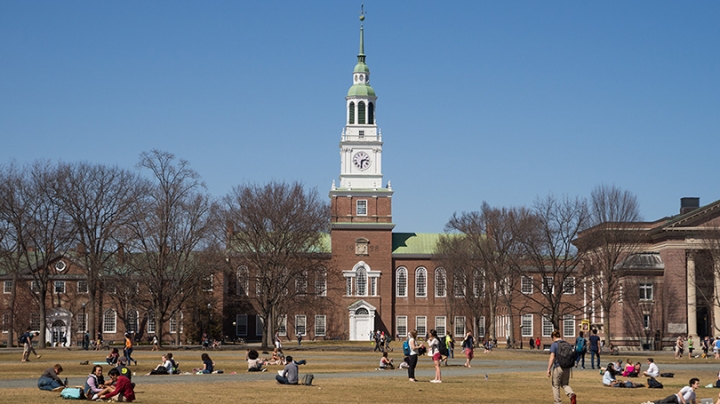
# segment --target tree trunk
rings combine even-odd
[[[47,330],[46,311],[45,302],[46,294],[46,290],[39,291],[40,296],[39,313],[40,328],[39,332],[38,349],[45,349],[46,347],[47,335],[46,328]]]
[[[491,297],[489,304],[489,318],[488,331],[488,335],[491,340],[495,340],[496,338],[495,322],[496,314],[496,302]]]
[[[610,323],[610,311],[611,305],[606,303],[602,305],[604,313],[603,318],[603,330],[604,336],[605,346],[609,347],[611,338]]]
[[[15,320],[15,305],[17,286],[17,273],[13,272],[12,284],[12,288],[8,306],[9,317],[8,330],[8,334],[7,347],[13,347],[15,342],[14,336]]]

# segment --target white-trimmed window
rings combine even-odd
[[[407,316],[397,316],[396,319],[396,332],[398,336],[403,337],[407,336]]]
[[[256,315],[255,318],[256,326],[255,331],[256,329],[256,336],[262,336],[263,334],[263,324],[264,320],[263,319],[260,315]]]
[[[3,293],[8,294],[9,294],[12,292],[12,288],[13,284],[12,280],[7,280],[5,281],[4,282]]]
[[[485,316],[480,316],[478,319],[477,328],[477,332],[476,337],[477,337],[481,339],[485,336],[486,332],[486,321]]]
[[[138,313],[135,309],[130,309],[127,314],[126,323],[127,321],[127,327],[126,331],[129,332],[137,333],[138,329]]]
[[[305,295],[307,292],[307,284],[308,286],[307,273],[305,272],[301,272],[303,273],[298,274],[295,279],[295,289],[297,294],[301,295]]]
[[[83,314],[82,312],[76,314],[77,328],[77,332],[80,333],[84,333],[87,329],[88,331],[87,325],[88,327],[87,319],[88,321],[88,313]]]
[[[526,294],[532,294],[533,292],[533,278],[529,276],[522,276],[521,279],[521,293]]]
[[[407,297],[407,277],[408,279],[407,270],[405,267],[399,267],[396,272],[396,297]]]
[[[236,294],[240,296],[249,296],[249,269],[245,266],[240,266],[237,271],[237,277]]]
[[[456,338],[460,338],[464,337],[466,333],[466,329],[465,318],[464,316],[455,316],[454,321],[454,335]]]
[[[315,318],[315,336],[317,337],[322,336],[322,337],[326,336],[326,316],[324,315],[316,315]]]
[[[148,312],[147,328],[147,332],[152,334],[156,333],[156,320],[155,316],[153,312]]]
[[[418,335],[419,336],[423,337],[426,335],[427,331],[427,320],[426,316],[416,316],[416,328]]]
[[[653,299],[653,284],[651,283],[640,283],[639,286],[639,300],[646,301],[654,300]]]
[[[4,313],[2,319],[2,333],[8,333],[9,331],[10,318],[10,314],[8,313]]]
[[[201,287],[202,291],[207,292],[212,292],[214,288],[214,275],[210,274],[210,275],[203,277],[201,281]]]
[[[116,333],[117,319],[117,312],[113,309],[107,309],[103,315],[103,333]]]
[[[321,269],[317,271],[315,281],[315,294],[318,296],[327,296],[327,273],[325,269]]]
[[[357,200],[356,203],[356,212],[357,216],[367,216],[367,200]]]
[[[647,330],[649,330],[651,327],[651,317],[649,313],[644,313],[643,316],[643,328]]]
[[[415,275],[415,283],[416,297],[427,297],[427,272],[426,268],[422,267],[417,267]]]
[[[370,279],[369,277],[370,284],[370,288],[369,292],[370,296],[377,296],[377,282],[378,278],[376,277],[371,277]]]
[[[356,275],[356,291],[358,296],[367,296],[367,271],[363,266],[357,268]]]
[[[552,294],[554,289],[554,278],[552,277],[545,277],[543,278],[543,282],[542,293],[545,294]]]
[[[566,294],[575,294],[575,277],[568,277],[564,279],[563,284],[563,293]]]
[[[444,268],[440,267],[435,270],[435,297],[446,297],[446,272]]]
[[[554,326],[551,320],[548,316],[544,315],[542,317],[542,336],[545,337],[549,337],[551,336],[553,331],[554,331]]]
[[[31,313],[30,316],[30,324],[31,332],[39,332],[40,330],[40,317],[39,313]]]
[[[177,333],[178,331],[183,334],[183,319],[184,317],[182,312],[180,312],[179,315],[177,313],[169,318],[169,329],[170,333]]]
[[[446,317],[444,316],[436,316],[435,319],[435,328],[436,332],[439,337],[442,337],[446,335]]]
[[[277,330],[279,336],[287,336],[287,315],[280,315],[278,319],[278,326]]]
[[[30,290],[35,293],[38,293],[40,290],[40,282],[36,280],[32,280],[31,282],[30,280]]]
[[[295,330],[296,334],[300,332],[300,335],[305,336],[306,334],[306,316],[304,315],[296,315],[295,318]]]
[[[241,336],[247,336],[248,334],[248,315],[246,314],[236,314],[236,335]]]
[[[563,318],[563,336],[566,337],[574,337],[575,335],[576,323],[575,316],[573,315],[564,315]]]
[[[461,298],[465,297],[466,289],[466,283],[465,274],[460,272],[461,273],[455,273],[453,277],[453,293],[456,298]]]
[[[54,282],[55,288],[55,294],[64,294],[65,292],[65,281],[56,281]]]
[[[485,295],[485,282],[480,271],[473,271],[473,293],[476,298],[480,297]]]
[[[521,337],[530,337],[534,336],[533,329],[533,314],[523,314],[521,318]]]
[[[87,294],[88,292],[88,284],[87,280],[79,280],[77,283],[77,293],[82,294]]]

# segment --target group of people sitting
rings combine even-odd
[[[267,365],[286,365],[293,360],[291,357],[285,357],[281,348],[276,347],[273,352],[271,358],[262,358],[256,350],[248,349],[246,352],[246,360],[248,364],[248,372],[263,372],[267,371]],[[295,362],[298,365],[303,365],[307,363],[305,359]]]
[[[82,390],[82,395],[92,400],[109,399],[117,396],[117,401],[123,401],[130,402],[135,400],[134,385],[131,381],[131,373],[122,365],[111,369],[108,373],[111,381],[105,381],[103,374],[103,369],[101,365],[95,365],[90,373]],[[63,372],[63,368],[60,364],[56,364],[51,368],[47,369],[41,376],[38,381],[38,388],[42,390],[56,391],[61,391],[67,388],[67,381],[61,381],[59,375]],[[120,367],[123,367],[125,371],[121,370]]]
[[[628,359],[625,367],[622,366],[622,359],[615,363],[609,363],[605,368],[601,368],[601,373],[603,377],[602,381],[604,386],[613,387],[627,387],[631,388],[638,387],[644,387],[643,384],[630,381],[624,381],[617,378],[617,376],[628,377],[638,377],[641,373],[641,366],[639,362],[633,365],[632,360]],[[642,372],[642,375],[648,377],[653,378],[659,376],[659,370],[657,366],[654,362],[653,358],[647,358],[648,366],[647,371]]]

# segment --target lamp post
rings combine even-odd
[[[81,305],[82,310],[83,328],[83,335],[82,337],[83,345],[82,345],[84,350],[88,350],[88,346],[86,342],[85,336],[87,332],[87,320],[85,312],[86,303],[84,301]]]
[[[233,336],[232,340],[234,345],[237,339],[237,330],[236,325],[237,327],[237,322],[235,321],[232,322],[233,328]]]

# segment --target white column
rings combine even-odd
[[[696,293],[696,280],[694,256],[692,253],[687,255],[687,323],[688,327],[687,334],[695,339],[695,341],[698,341],[697,332],[697,316]]]

